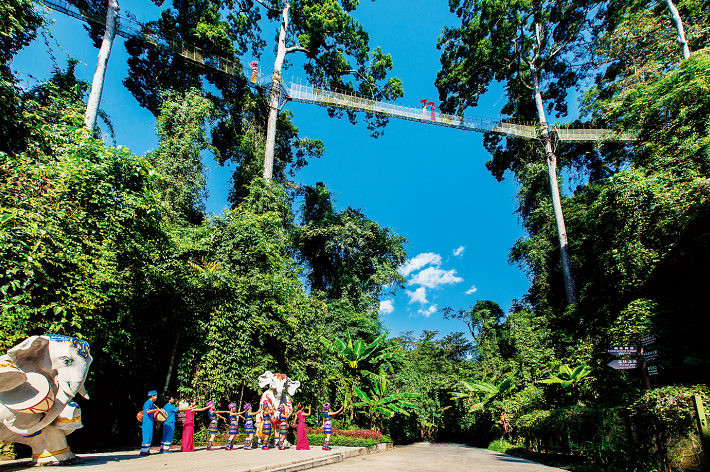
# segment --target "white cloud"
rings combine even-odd
[[[464,251],[465,251],[465,245],[464,247],[463,245],[458,248],[454,250],[453,251],[453,255],[457,257],[461,257],[462,256]]]
[[[427,310],[423,310],[423,309],[418,310],[418,314],[422,315],[428,318],[429,316],[437,311],[437,305],[431,305]]]
[[[390,299],[386,300],[382,300],[380,301],[380,305],[379,312],[383,314],[389,314],[393,312],[394,310],[394,300]]]
[[[418,270],[424,267],[429,264],[437,266],[441,265],[441,257],[439,254],[431,253],[421,253],[412,259],[408,261],[403,266],[398,269],[399,273],[404,277],[406,277],[414,271]]]
[[[465,292],[465,294],[469,295],[474,293],[478,291],[478,290],[475,285],[470,288],[470,289]]]
[[[422,304],[426,304],[429,303],[426,297],[426,289],[423,287],[419,287],[414,292],[406,290],[406,294],[410,297],[409,303],[411,304],[415,302],[418,302]]]
[[[419,285],[430,288],[435,289],[443,285],[450,285],[462,282],[465,279],[455,276],[457,270],[453,269],[448,271],[445,271],[437,267],[430,267],[423,270],[411,278],[408,283],[410,285]]]

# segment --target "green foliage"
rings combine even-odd
[[[392,352],[385,352],[385,340],[388,333],[382,333],[371,343],[366,345],[364,341],[360,339],[353,341],[350,335],[350,330],[346,328],[347,342],[336,337],[331,341],[323,336],[321,338],[325,345],[340,356],[349,366],[352,369],[358,370],[359,364],[367,360],[374,364],[386,359],[391,359],[395,354]]]
[[[333,434],[330,439],[330,445],[333,446],[360,447],[367,447],[382,443],[393,443],[392,439],[385,435],[384,434],[380,440],[375,439],[347,436],[345,435]],[[325,438],[325,434],[319,433],[311,433],[306,436],[312,448],[315,445],[323,444]]]
[[[548,379],[542,380],[541,383],[550,384],[559,384],[564,387],[576,386],[584,380],[592,380],[589,376],[594,369],[587,365],[581,365],[573,369],[572,369],[566,364],[560,367],[558,376],[553,376]]]
[[[509,390],[514,387],[513,380],[510,376],[496,385],[483,381],[467,382],[462,380],[460,384],[464,389],[454,392],[450,392],[452,395],[451,399],[466,399],[471,412],[481,410],[487,406],[493,399],[498,399]]]
[[[204,97],[198,89],[192,88],[185,93],[167,92],[161,93],[161,107],[156,122],[156,127],[159,143],[158,149],[145,156],[154,166],[161,176],[159,188],[167,204],[178,218],[198,221],[204,212],[204,203],[203,199],[206,195],[204,169],[202,158],[203,151],[216,151],[205,139],[205,131],[215,111],[212,103]]]
[[[408,410],[417,406],[407,399],[419,398],[423,395],[413,392],[404,392],[388,393],[388,379],[382,370],[378,376],[371,373],[373,386],[369,393],[369,395],[355,385],[353,388],[354,392],[360,400],[360,402],[352,403],[352,407],[365,410],[371,419],[371,425],[375,431],[379,432],[382,418],[391,418],[396,414],[409,415]]]
[[[302,224],[296,233],[294,244],[301,260],[309,269],[307,276],[312,292],[323,292],[328,300],[348,300],[356,310],[366,311],[379,309],[379,298],[387,287],[392,291],[403,286],[404,279],[396,270],[407,260],[404,246],[406,239],[393,233],[390,228],[382,228],[359,210],[348,208],[340,212],[336,211],[329,192],[323,183],[319,182],[316,186],[306,188],[301,216]]]

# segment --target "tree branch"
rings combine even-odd
[[[301,52],[308,53],[309,51],[308,49],[298,46],[293,46],[285,49],[285,54],[289,54],[293,52]]]
[[[260,0],[253,0],[257,3],[267,9],[276,12],[281,12],[281,9],[276,9],[269,6],[264,3]]]

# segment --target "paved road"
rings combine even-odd
[[[259,449],[244,451],[241,447],[231,451],[224,450],[222,445],[216,451],[207,451],[201,448],[191,453],[181,453],[178,448],[172,447],[175,452],[168,454],[157,454],[157,449],[153,448],[154,453],[149,456],[139,456],[138,450],[127,452],[113,452],[86,454],[77,454],[85,462],[82,464],[64,467],[60,466],[51,467],[51,471],[96,472],[253,472],[288,466],[293,464],[326,456],[331,456],[337,453],[356,448],[334,447],[332,451],[323,451],[320,446],[314,447],[309,451],[298,451],[293,448],[283,451],[276,449],[266,451]],[[0,462],[0,472],[28,471],[29,459],[17,461]]]
[[[209,452],[201,449],[193,453],[154,454],[148,457],[139,457],[137,451],[88,454],[79,454],[86,463],[67,467],[53,467],[52,471],[95,472],[249,472],[265,471],[280,468],[299,470],[304,461],[326,460],[329,455],[355,453],[357,448],[334,447],[332,451],[324,451],[318,446],[308,451],[297,451],[293,448],[285,451],[274,449],[267,451],[258,450],[246,451],[239,449],[228,451],[221,449]],[[315,472],[341,471],[360,472],[539,472],[552,472],[561,470],[482,449],[453,444],[440,444],[418,443],[379,453],[347,458],[340,462],[311,469]],[[0,472],[28,471],[28,460],[0,463]]]
[[[378,471],[401,472],[544,472],[563,471],[560,469],[546,466],[518,458],[482,449],[453,444],[440,444],[419,443],[396,448],[390,451],[358,457],[348,458],[342,462],[313,469],[318,472],[344,471],[357,472],[373,472]]]

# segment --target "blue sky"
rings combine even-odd
[[[391,120],[381,138],[373,139],[363,123],[353,126],[346,120],[330,119],[324,107],[290,102],[285,106],[292,111],[301,136],[324,141],[327,153],[320,159],[314,160],[296,176],[296,180],[310,186],[322,180],[332,192],[340,209],[350,206],[361,209],[369,218],[407,238],[410,262],[400,270],[407,280],[406,289],[383,298],[381,315],[392,336],[409,329],[418,335],[422,330],[463,331],[465,327],[461,322],[444,320],[439,310],[447,306],[464,309],[480,299],[497,301],[505,311],[527,291],[528,282],[523,272],[507,263],[510,247],[523,234],[514,211],[516,186],[510,178],[499,184],[484,167],[489,155],[482,146],[482,134],[407,121]],[[393,75],[402,78],[405,94],[399,103],[416,107],[423,98],[439,103],[434,81],[440,66],[436,41],[444,26],[456,26],[456,18],[449,13],[446,0],[379,0],[363,2],[354,14],[370,35],[370,45],[393,55]],[[141,155],[157,146],[153,115],[141,108],[121,83],[127,73],[127,55],[122,38],[117,38],[112,52],[101,106],[110,116],[118,143]],[[49,38],[58,66],[65,67],[67,54],[80,60],[76,75],[91,83],[98,51],[94,49],[80,21],[52,12],[50,16],[55,22],[50,28],[61,49]],[[50,77],[53,65],[45,42],[41,37],[18,55],[12,66],[26,86]],[[217,215],[227,208],[227,182],[233,169],[219,166],[207,155],[209,194],[207,210]],[[468,115],[497,118],[504,100],[501,88],[495,85]],[[155,19],[159,10],[148,0],[121,0],[121,9],[136,14],[139,20]],[[269,43],[261,59],[263,66],[273,67],[273,43]],[[264,38],[271,42],[276,25],[265,28]],[[294,76],[306,77],[296,66],[287,71]],[[254,58],[244,57],[246,64]]]

